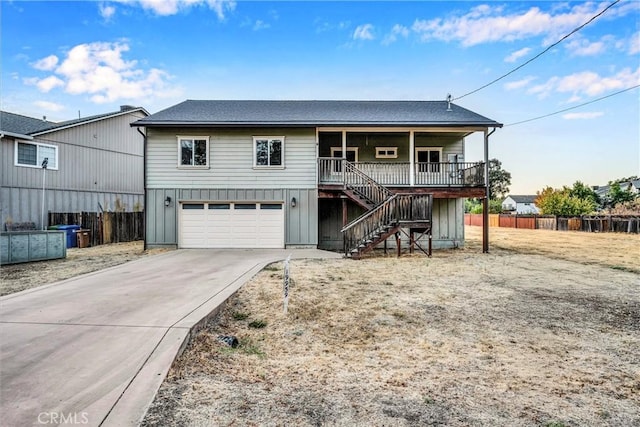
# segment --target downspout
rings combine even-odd
[[[483,202],[483,253],[489,253],[489,205],[490,191],[489,168],[489,160],[488,147],[489,137],[496,131],[495,127],[491,132],[487,133],[488,128],[484,133],[484,145],[485,179],[485,198]]]
[[[146,163],[147,155],[147,138],[146,134],[141,131],[139,127],[135,129],[142,135],[143,139],[143,178],[144,200],[144,218],[145,218],[143,230],[143,250],[146,251],[147,249],[147,239],[146,237],[147,225],[148,203],[147,180],[147,161]]]

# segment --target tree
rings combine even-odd
[[[636,196],[628,188],[624,190],[621,187],[619,182],[614,182],[610,187],[609,191],[605,197],[604,205],[607,207],[612,208],[619,204],[623,204],[634,200]]]
[[[588,200],[592,202],[597,208],[601,203],[600,197],[598,195],[591,187],[587,186],[580,181],[576,181],[573,186],[569,191],[569,195],[584,200]]]
[[[509,187],[511,183],[511,173],[502,169],[502,164],[499,160],[494,158],[489,160],[489,198],[492,200],[502,200],[509,192]]]
[[[478,214],[483,213],[483,204],[481,199],[467,199],[465,202],[465,212],[469,213]],[[500,200],[489,200],[489,213],[497,214],[501,213],[502,209],[502,204]]]
[[[537,193],[536,204],[544,215],[562,215],[569,216],[582,215],[591,213],[596,209],[597,205],[591,198],[581,198],[571,194],[573,189],[565,186],[561,189],[557,189],[547,186],[542,191]]]

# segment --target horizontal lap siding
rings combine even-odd
[[[186,129],[174,129],[168,130],[148,129],[148,171],[147,188],[166,188],[253,189],[274,187],[283,188],[316,188],[316,156],[315,129],[294,130],[288,129],[265,129],[223,130],[205,129],[198,131]],[[210,140],[209,154],[210,158],[210,168],[203,170],[178,169],[178,154],[177,135],[186,136],[209,136]],[[284,136],[285,140],[284,153],[285,169],[269,169],[257,170],[253,168],[253,136]]]

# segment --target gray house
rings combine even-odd
[[[101,210],[122,211],[142,210],[144,206],[143,161],[143,136],[129,124],[149,115],[143,108],[123,106],[119,111],[57,123],[6,112],[0,112],[1,167],[0,206],[3,225],[9,222],[33,222],[40,228],[48,224],[42,224],[42,212],[97,212]],[[45,171],[41,166],[46,158],[48,163]],[[45,188],[43,210],[43,183]]]
[[[539,214],[540,210],[535,203],[537,196],[535,195],[509,195],[503,200],[502,205],[502,211],[508,211],[514,214]]]
[[[497,122],[445,101],[223,101],[189,100],[132,123],[146,130],[146,242],[149,247],[166,246],[188,248],[258,248],[313,247],[338,250],[357,255],[398,234],[402,229],[431,236],[434,248],[461,246],[464,241],[464,197],[486,198],[486,165],[489,129],[503,126]],[[463,138],[475,132],[485,133],[485,162],[465,162]]]

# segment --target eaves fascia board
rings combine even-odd
[[[241,128],[262,127],[371,127],[393,127],[400,128],[417,127],[421,128],[436,127],[461,128],[477,127],[484,128],[501,128],[503,125],[497,122],[481,123],[429,122],[431,123],[419,122],[339,122],[334,121],[328,122],[319,121],[311,122],[272,122],[197,122],[175,121],[155,121],[145,122],[142,120],[129,124],[133,127],[163,128],[174,127],[204,128],[209,127]]]
[[[148,116],[149,114],[144,108],[140,107],[139,108],[123,111],[115,112],[115,113],[97,117],[90,119],[85,120],[72,123],[67,125],[63,125],[58,127],[54,127],[40,131],[34,132],[30,135],[38,136],[71,128],[103,120],[112,118],[131,113],[140,111],[144,113]]]
[[[32,136],[28,135],[22,134],[6,131],[1,131],[0,129],[0,138],[7,136],[10,137],[20,139],[28,140],[32,140],[34,139]]]

